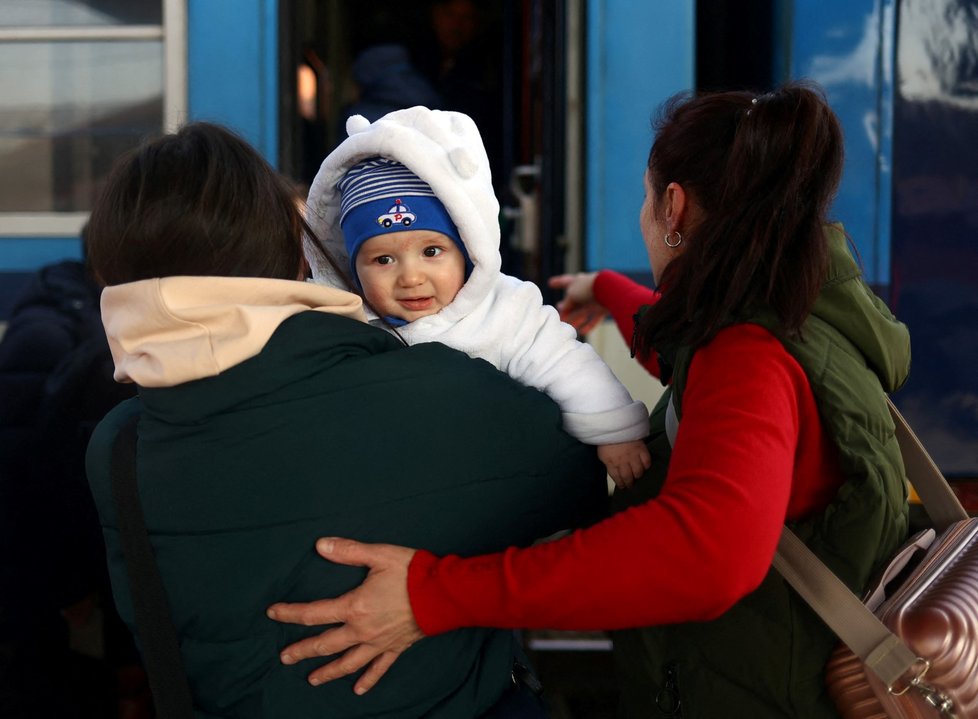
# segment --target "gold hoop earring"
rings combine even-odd
[[[671,248],[675,248],[681,245],[683,241],[683,237],[680,232],[676,231],[668,233],[664,236],[664,242],[667,247]],[[670,238],[674,235],[677,238],[674,243],[670,242]]]

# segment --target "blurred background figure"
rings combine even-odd
[[[84,472],[84,457],[91,430],[111,407],[134,392],[131,385],[116,384],[112,378],[113,367],[99,312],[99,288],[90,277],[84,262],[68,260],[45,266],[29,280],[15,304],[0,345],[0,585],[5,589],[0,595],[0,715],[6,719],[139,717],[140,693],[146,689],[129,633],[118,621],[109,593],[101,533]]]
[[[352,72],[358,95],[357,99],[345,107],[342,114],[338,137],[346,137],[345,120],[353,114],[362,115],[372,122],[394,110],[420,105],[434,109],[441,108],[445,102],[426,77],[422,75],[412,61],[407,47],[400,44],[380,44],[367,47],[358,55],[352,66]]]
[[[502,115],[500,106],[502,82],[500,75],[499,50],[492,47],[496,41],[487,21],[474,0],[434,0],[430,5],[427,24],[420,27],[412,51],[413,62],[434,87],[442,98],[442,104],[431,108],[459,111],[471,116],[479,128],[489,157],[498,195],[505,183],[502,166]]]

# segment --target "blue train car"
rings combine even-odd
[[[947,476],[961,479],[978,477],[978,368],[973,357],[978,346],[978,162],[978,58],[975,39],[978,34],[978,3],[947,0],[868,0],[856,2],[795,3],[792,10],[790,74],[810,77],[822,83],[846,130],[847,169],[834,210],[846,222],[860,252],[867,277],[912,332],[913,369],[907,385],[893,397]],[[971,494],[973,485],[960,482],[962,492]],[[978,506],[978,497],[965,497],[971,508]]]
[[[914,372],[896,399],[947,474],[959,478],[978,477],[978,375],[973,358],[978,347],[978,159],[974,139],[978,130],[978,6],[974,0],[847,0],[748,2],[729,0],[521,0],[348,3],[341,0],[33,0],[2,3],[0,33],[0,322],[25,275],[45,263],[81,254],[79,235],[100,182],[115,156],[141,139],[190,119],[208,119],[232,126],[299,185],[309,182],[324,153],[342,137],[345,113],[383,106],[392,87],[402,98],[416,97],[417,83],[391,58],[403,51],[446,107],[465,110],[479,119],[493,162],[506,236],[504,259],[509,272],[540,281],[563,269],[610,267],[648,278],[636,221],[645,156],[651,139],[650,118],[661,101],[675,92],[696,88],[751,87],[761,91],[786,78],[810,78],[823,85],[846,130],[847,169],[833,213],[844,221],[860,254],[867,277],[910,327],[914,338]]]

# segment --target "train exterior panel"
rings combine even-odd
[[[637,224],[642,175],[655,107],[673,93],[704,85],[707,67],[760,56],[768,67],[750,83],[759,90],[788,78],[809,78],[822,84],[844,125],[848,165],[832,213],[846,224],[869,281],[910,327],[914,342],[912,379],[894,397],[949,477],[978,478],[978,142],[977,6],[975,0],[832,0],[761,3],[718,0],[499,0],[487,4],[500,28],[503,124],[500,192],[519,195],[503,198],[506,229],[525,234],[510,245],[515,271],[538,281],[561,269],[610,267],[650,280]],[[0,82],[5,100],[0,118],[0,322],[27,274],[48,262],[81,255],[79,235],[100,178],[116,154],[149,134],[190,119],[213,120],[233,127],[287,174],[295,174],[303,119],[295,70],[300,61],[310,65],[323,89],[351,65],[330,54],[329,76],[303,53],[309,18],[317,17],[321,43],[349,51],[359,29],[343,24],[366,9],[337,0],[134,0],[130,2],[46,0],[6,4],[0,19]],[[370,5],[417,13],[416,6],[379,1]]]

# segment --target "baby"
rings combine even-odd
[[[578,340],[575,329],[559,320],[557,311],[544,303],[537,285],[500,273],[498,204],[493,191],[486,153],[474,122],[465,114],[416,107],[392,112],[373,123],[357,115],[347,121],[348,138],[326,158],[309,191],[310,226],[341,262],[347,261],[356,287],[351,289],[308,244],[307,252],[315,281],[360,292],[408,344],[437,341],[489,362],[522,383],[548,393],[560,405],[565,430],[584,443],[593,444],[617,486],[628,486],[648,468],[651,459],[642,439],[648,434],[648,411],[642,403],[634,400],[592,348]]]

